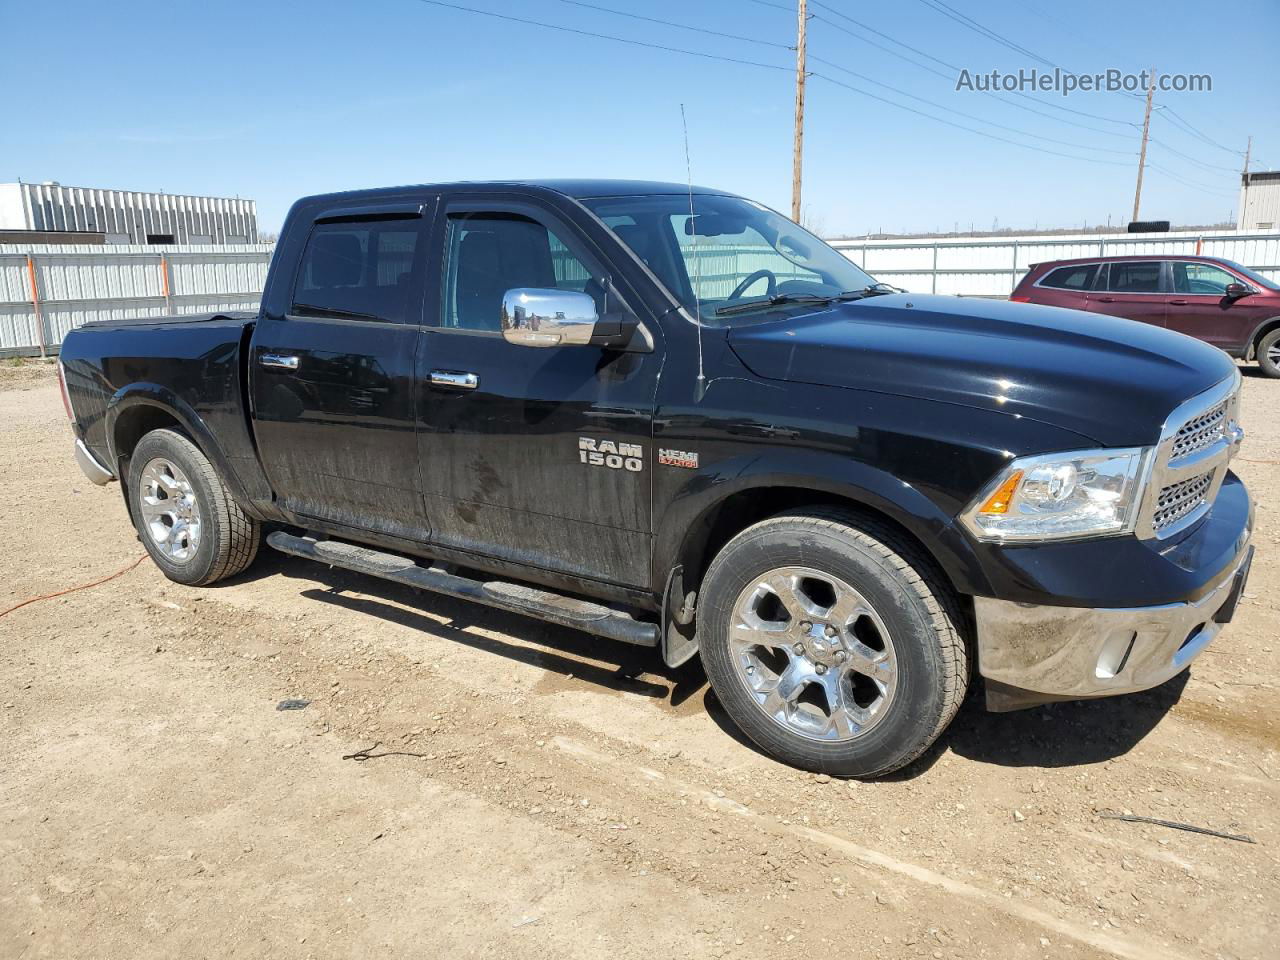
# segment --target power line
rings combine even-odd
[[[641,21],[693,32],[790,51],[794,49],[792,45],[713,30],[706,28],[646,16],[577,0],[558,0],[562,3]]]
[[[1184,131],[1195,137],[1208,145],[1212,146],[1237,156],[1243,157],[1244,152],[1229,148],[1214,140],[1194,127],[1172,108],[1166,105],[1161,105],[1158,109],[1158,115],[1162,115]]]
[[[438,0],[415,0],[422,4],[465,12],[505,21],[518,23],[596,39],[600,39],[690,56],[777,71],[791,72],[792,68],[739,58],[729,57],[689,49],[654,43],[494,12]],[[1078,161],[1111,166],[1128,166],[1125,163],[1065,153],[1010,139],[936,116],[867,91],[823,74],[811,73],[814,77],[863,96],[918,116],[989,139],[1041,153]],[[790,11],[789,7],[760,0],[753,0],[760,4]]]
[[[485,16],[495,19],[535,26],[571,34],[601,39],[707,59],[779,71],[791,72],[789,67],[691,50],[574,28],[542,21],[508,15],[446,2],[442,0],[415,0],[423,4]]]
[[[818,0],[812,0],[814,5],[856,25],[863,29],[911,51],[916,54],[957,72],[961,69],[957,66],[910,45],[857,20],[838,10]]]
[[[1042,153],[1080,161],[1112,166],[1128,167],[1127,163],[1068,154],[1032,145],[993,134],[935,116],[858,88],[824,74],[814,73],[811,76],[875,100],[931,120],[994,140]]]
[[[864,81],[892,91],[901,96],[924,103],[949,113],[1023,136],[1065,146],[1081,147],[1085,145],[1044,136],[963,112],[937,102],[923,98],[850,69],[832,61],[811,55],[812,60],[850,75]],[[1133,155],[1133,151],[1088,146],[1088,148],[1100,152],[1129,156]]]
[[[1150,170],[1155,171],[1183,185],[1221,197],[1235,199],[1236,194],[1225,192],[1211,186],[1186,179],[1161,166],[1154,163],[1148,162],[1146,167]]]
[[[1052,61],[1040,56],[1027,48],[980,24],[976,21],[939,0],[920,0],[923,4],[949,18],[970,30],[1011,50],[1047,66],[1061,68]]]
[[[957,76],[949,75],[902,53],[884,46],[823,16],[815,14],[814,18],[843,33],[949,81],[954,81]],[[958,75],[962,68],[911,46],[869,26],[825,4],[819,4],[815,0],[815,4],[824,8],[840,18],[951,69]],[[1109,136],[1124,137],[1129,134],[1100,128],[1048,114],[1041,110],[1005,99],[996,91],[984,90],[983,93],[996,99],[1000,102],[1066,124]],[[1087,118],[1134,128],[1139,126],[1131,121],[1120,120],[1071,108],[1064,105],[1038,99],[1022,91],[1010,91],[1013,95],[1041,106]],[[763,0],[756,0],[767,6],[775,6]]]
[[[1150,142],[1161,147],[1193,164],[1210,171],[1223,171],[1231,173],[1236,173],[1236,169],[1232,167],[1228,167],[1205,162],[1180,151],[1168,144],[1151,137]]]
[[[957,110],[908,92],[847,68],[836,62],[817,57],[811,57],[815,61],[902,96],[983,124],[1024,136],[1062,146],[1077,146],[1077,144],[1029,132]],[[558,0],[560,2],[618,16],[639,20],[677,29],[684,29],[726,38],[760,43],[789,50],[794,48],[783,44],[743,37],[668,20],[658,19],[579,0]],[[1131,151],[1102,148],[1092,148],[1102,152],[1124,155],[1130,155]],[[830,10],[826,5],[814,0],[815,5]],[[953,66],[937,58],[931,58],[946,66]],[[891,40],[887,35],[872,31]],[[918,53],[923,52],[907,47]],[[837,15],[844,16],[833,10]]]

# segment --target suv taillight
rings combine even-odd
[[[1027,295],[1014,294],[1009,297],[1010,302],[1029,303],[1031,298]]]
[[[60,359],[57,364],[58,379],[60,388],[60,392],[65,411],[69,421],[74,423],[75,419],[66,382],[64,367]]]

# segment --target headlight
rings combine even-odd
[[[1146,448],[1082,451],[1021,458],[1011,461],[960,517],[969,530],[981,540],[1008,541],[1052,540],[1126,533],[1135,527],[1147,452]]]

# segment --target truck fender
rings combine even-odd
[[[119,475],[122,471],[121,467],[122,455],[117,449],[118,430],[121,423],[140,408],[158,409],[174,419],[211,462],[233,497],[243,509],[251,510],[251,501],[238,476],[231,468],[224,453],[211,430],[197,412],[170,388],[152,382],[134,382],[123,387],[109,398],[105,415],[105,430],[111,463]],[[127,482],[122,482],[128,504]],[[256,517],[257,511],[251,513]]]
[[[688,478],[663,517],[655,536],[654,583],[667,583],[671,571],[683,562],[693,538],[705,531],[705,520],[730,496],[752,490],[802,491],[831,495],[832,500],[849,500],[896,521],[921,543],[961,594],[990,593],[989,584],[971,544],[952,518],[921,491],[879,468],[831,452],[789,450],[760,454],[751,454],[723,461]]]

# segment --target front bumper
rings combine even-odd
[[[77,464],[88,479],[95,484],[104,485],[115,479],[114,474],[99,462],[82,440],[78,439],[75,442],[74,456]]]
[[[1130,608],[1096,609],[1020,603],[981,597],[974,597],[980,671],[987,683],[987,708],[996,711],[1015,710],[1047,702],[1102,697],[1149,689],[1175,676],[1203,651],[1233,614],[1249,571],[1253,553],[1246,534],[1230,571],[1194,601]]]

